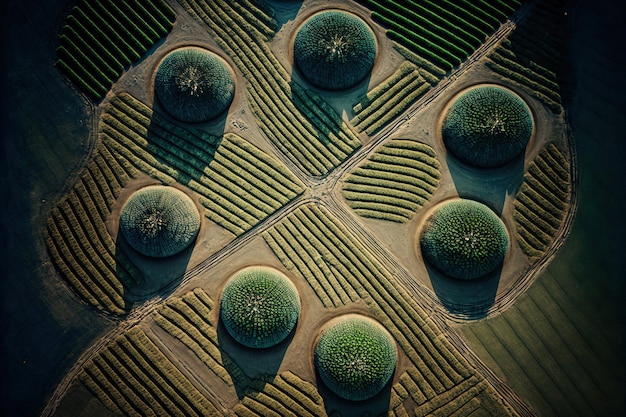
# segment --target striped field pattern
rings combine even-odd
[[[81,0],[72,10],[66,21],[59,39],[60,44],[57,50],[58,60],[56,64],[76,85],[92,99],[98,100],[103,97],[129,64],[140,59],[157,41],[167,35],[172,28],[175,17],[173,9],[163,0],[150,0],[146,1],[130,0],[113,1],[109,0]]]
[[[429,145],[409,139],[394,138],[382,146],[354,171],[350,175],[343,186],[342,193],[348,204],[360,216],[387,220],[402,223],[408,221],[429,200],[439,185],[440,175],[440,164],[437,159],[435,152]]]
[[[532,162],[524,176],[524,180],[516,196],[513,215],[517,225],[517,241],[527,256],[534,260],[542,256],[553,242],[560,229],[568,209],[568,205],[570,197],[570,175],[569,162],[563,152],[555,144],[550,144],[542,150]]]

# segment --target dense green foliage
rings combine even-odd
[[[220,317],[225,327],[233,338],[245,346],[255,348],[264,348],[272,346],[284,340],[296,325],[300,311],[300,301],[297,289],[287,277],[278,271],[267,267],[250,267],[238,272],[228,281],[222,292],[220,303]]]
[[[177,0],[188,12],[215,33],[215,40],[229,56],[247,81],[249,104],[259,126],[273,145],[299,169],[308,175],[322,176],[337,166],[362,144],[360,140],[330,105],[310,90],[305,90],[292,80],[291,74],[287,72],[270,48],[268,41],[274,33],[272,28],[276,23],[271,16],[248,0]]]
[[[407,61],[399,67],[397,71],[366,94],[353,108],[354,116],[350,123],[360,132],[365,132],[370,136],[396,118],[432,86],[424,79],[416,66]]]
[[[443,203],[427,220],[420,233],[420,246],[425,259],[436,268],[445,274],[454,278],[463,279],[474,279],[485,275],[495,270],[502,262],[508,250],[509,242],[509,236],[504,224],[493,211],[483,204],[472,200],[454,200]]]
[[[439,185],[440,173],[440,165],[432,148],[426,144],[407,139],[395,138],[382,146],[354,171],[350,175],[343,186],[342,193],[351,208],[361,216],[393,221],[401,223],[410,220],[413,216],[431,197]]]
[[[522,3],[518,0],[460,2],[449,0],[407,0],[403,1],[357,0],[372,10],[372,17],[388,29],[387,36],[407,48],[413,53],[448,71],[465,59],[483,42],[484,38],[498,28],[500,24]]]
[[[65,22],[57,50],[58,60],[56,64],[76,85],[92,99],[97,100],[102,98],[130,63],[139,59],[160,39],[166,35],[172,27],[175,17],[173,9],[163,0],[149,0],[145,1],[131,0],[112,1],[108,0],[81,0],[71,11]]]
[[[533,118],[530,110],[525,102],[514,92],[499,86],[482,86],[469,89],[456,98],[449,108],[444,120],[442,128],[442,137],[446,147],[454,156],[471,165],[482,167],[493,167],[505,164],[521,154],[525,148],[533,132]]]
[[[117,415],[138,416],[198,416],[219,415],[218,409],[207,399],[146,334],[143,330],[134,327],[123,335],[112,340],[87,363],[79,375],[81,382],[108,408]]]
[[[153,257],[165,257],[177,254],[185,249],[196,239],[200,226],[200,215],[193,201],[183,192],[173,187],[161,186],[150,186],[141,189],[132,194],[123,207],[120,216],[120,230],[127,242],[136,250],[145,255]]]
[[[310,17],[301,25],[296,34],[293,44],[293,54],[294,64],[305,79],[315,86],[329,90],[343,90],[354,86],[360,82],[371,72],[376,56],[377,48],[375,36],[370,28],[359,17],[343,11],[323,11]]]
[[[524,180],[516,196],[513,216],[516,221],[517,229],[517,242],[530,259],[536,259],[542,256],[554,241],[555,237],[560,229],[567,212],[570,195],[570,181],[569,162],[561,150],[553,144],[550,144],[535,157],[524,176]]]
[[[368,399],[377,394],[387,383],[393,374],[396,366],[397,356],[395,342],[387,330],[377,322],[369,318],[355,315],[350,315],[336,319],[323,330],[315,348],[314,359],[316,368],[322,380],[334,393],[343,398],[356,401]]]
[[[184,47],[176,50],[168,54],[160,63],[155,76],[155,93],[164,109],[174,117],[182,121],[191,123],[207,121],[216,117],[225,111],[230,105],[233,99],[235,90],[235,82],[228,64],[219,56],[207,50],[193,47]]]

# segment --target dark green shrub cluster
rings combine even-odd
[[[375,37],[368,25],[359,18],[351,14],[341,11],[325,11],[314,15],[304,22],[297,32],[294,42],[294,63],[304,78],[313,85],[328,90],[342,90],[352,87],[361,81],[370,73],[375,60],[377,49]]]
[[[515,93],[505,88],[497,86],[483,86],[470,89],[459,96],[451,105],[443,122],[442,131],[442,137],[446,147],[455,157],[471,165],[482,167],[493,167],[506,164],[523,152],[533,132],[533,120],[531,112],[526,103]]]
[[[444,203],[427,219],[420,236],[420,243],[422,252],[426,260],[437,269],[450,277],[462,279],[474,279],[485,275],[495,270],[502,262],[508,250],[509,238],[505,225],[493,211],[483,204],[472,200],[455,200]]]
[[[356,315],[348,315],[340,318],[323,330],[315,348],[314,356],[315,366],[324,384],[337,395],[345,399],[356,401],[368,399],[379,393],[393,375],[396,366],[397,354],[395,342],[387,330],[372,319]]]
[[[173,51],[164,58],[157,69],[155,80],[155,91],[160,103],[170,115],[182,121],[191,123],[207,121],[214,118],[226,110],[230,105],[233,99],[235,90],[235,84],[233,76],[229,67],[223,59],[209,51],[193,47],[187,47]]]
[[[283,274],[276,270],[266,267],[249,267],[239,272],[228,281],[222,293],[220,303],[220,317],[229,334],[237,341],[245,346],[253,348],[266,348],[277,344],[284,340],[296,325],[300,311],[300,301],[297,289],[291,281]]]
[[[136,250],[145,255],[153,257],[167,257],[178,253],[187,248],[196,237],[200,227],[200,214],[193,201],[183,192],[175,188],[164,186],[149,186],[134,193],[123,206],[120,218],[120,231],[129,244]]]

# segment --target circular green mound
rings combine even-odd
[[[502,262],[508,250],[509,242],[509,235],[503,222],[492,210],[483,204],[472,200],[454,200],[442,204],[427,220],[421,232],[420,241],[422,253],[428,262],[443,273],[451,277],[461,279],[474,279],[485,275],[495,270]]]
[[[368,25],[359,17],[343,11],[325,11],[316,14],[307,19],[299,28],[295,37],[293,49],[294,64],[305,79],[313,85],[326,90],[344,90],[354,86],[363,80],[370,73],[375,60],[377,49],[375,37]]]
[[[121,232],[129,245],[142,254],[153,257],[167,257],[178,253],[187,248],[196,237],[200,227],[200,213],[191,198],[178,189],[166,186],[150,186],[139,190],[130,197],[121,210],[120,225]]]
[[[364,400],[372,397],[379,393],[393,375],[396,366],[397,352],[394,340],[385,328],[372,319],[354,314],[350,314],[336,319],[323,330],[314,351],[314,363],[320,377],[326,386],[336,394],[345,399],[356,401]]]
[[[222,292],[220,304],[220,315],[223,323],[229,334],[242,345],[253,348],[266,348],[277,344],[284,340],[296,325],[300,311],[300,301],[297,289],[294,285],[284,274],[272,268],[264,267],[248,267],[231,277]]]
[[[506,164],[522,153],[529,141],[533,131],[533,120],[531,112],[525,101],[513,92],[505,88],[497,86],[481,86],[472,88],[461,94],[451,105],[443,122],[442,131],[442,138],[447,149],[456,157],[466,163],[480,167],[494,167]]]
[[[235,90],[235,83],[228,64],[216,54],[200,48],[192,47],[185,47],[169,53],[160,63],[155,76],[155,91],[159,101],[165,110],[175,118],[185,122],[195,123],[207,121],[214,118],[226,110],[230,105],[233,99]]]

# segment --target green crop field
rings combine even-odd
[[[361,144],[352,130],[344,123],[336,112],[318,96],[289,81],[290,77],[270,49],[266,41],[273,36],[273,19],[257,7],[252,7],[253,12],[244,13],[249,2],[242,0],[227,2],[223,0],[212,1],[180,0],[181,5],[191,14],[210,28],[219,43],[248,81],[248,96],[253,111],[261,127],[271,142],[307,174],[320,177],[338,165],[357,149]]]
[[[60,45],[57,50],[58,58],[56,64],[71,80],[93,100],[100,100],[129,64],[140,59],[154,44],[171,30],[175,17],[174,10],[163,0],[153,0],[140,2],[136,0],[125,0],[118,2],[107,0],[88,1],[82,0],[72,10],[66,21],[59,39]]]
[[[428,201],[439,185],[440,174],[439,170],[440,166],[433,148],[423,143],[406,139],[395,138],[387,142],[347,177],[342,193],[351,208],[361,216],[386,220],[403,223],[411,219],[416,212]]]
[[[414,53],[446,71],[450,71],[465,59],[484,41],[485,37],[495,30],[522,3],[518,0],[492,2],[484,1],[470,2],[438,1],[390,1],[358,0],[372,10],[372,17],[387,29],[387,36],[407,48]]]
[[[487,65],[496,73],[508,81],[520,86],[534,96],[540,99],[555,113],[560,113],[562,109],[562,103],[560,82],[566,75],[561,71],[567,58],[564,52],[563,40],[568,32],[567,22],[561,10],[568,3],[563,0],[546,0],[542,6],[533,8],[526,20],[534,23],[520,26],[489,55],[490,60]],[[535,30],[539,27],[544,30]]]

